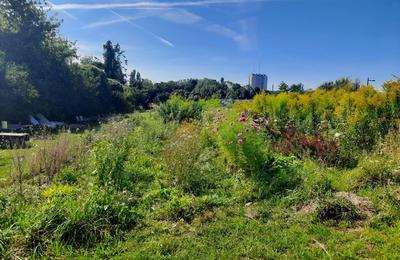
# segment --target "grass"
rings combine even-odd
[[[16,156],[21,155],[27,154],[32,149],[21,149],[17,150],[0,150],[0,186],[2,187],[7,184],[7,182],[10,178],[14,171],[14,168],[13,161]]]
[[[392,249],[400,247],[400,184],[398,180],[400,155],[398,133],[390,134],[371,151],[360,151],[359,162],[354,168],[328,166],[312,156],[296,157],[276,152],[263,133],[256,128],[248,130],[236,120],[236,112],[229,108],[213,107],[203,113],[203,119],[190,118],[181,123],[164,119],[155,111],[134,114],[107,122],[99,129],[78,135],[66,134],[47,140],[35,140],[31,149],[15,151],[0,150],[0,174],[4,181],[0,191],[0,254],[5,258],[54,258],[173,259],[299,258],[303,259],[370,258],[399,258],[400,253]],[[11,182],[10,170],[14,155],[19,154],[34,158],[47,146],[56,147],[64,139],[70,140],[60,147],[74,148],[48,180],[38,185],[37,179],[45,178],[48,174],[39,170],[35,176],[30,175],[29,159],[24,166],[24,173],[19,183]],[[345,194],[367,202],[370,207],[365,215],[364,208],[337,194]],[[60,157],[60,153],[48,152],[44,164]]]
[[[12,160],[14,156],[14,152],[10,151],[6,151],[2,150],[4,151],[0,151],[0,177],[3,183],[9,176],[12,169]]]

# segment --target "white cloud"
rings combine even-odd
[[[195,14],[182,9],[172,9],[174,10],[169,10],[160,14],[160,17],[165,20],[176,23],[183,24],[194,24],[200,22],[203,18]]]
[[[167,2],[160,2],[156,1],[150,2],[116,3],[80,4],[66,4],[52,5],[53,10],[61,10],[61,11],[78,9],[86,9],[90,10],[97,9],[108,9],[119,18],[115,19],[98,21],[83,26],[82,29],[91,29],[121,23],[127,23],[153,37],[169,47],[175,47],[173,43],[165,38],[150,31],[139,25],[131,22],[135,20],[148,17],[158,17],[167,21],[180,24],[198,24],[205,30],[226,38],[230,39],[237,43],[244,50],[254,49],[257,43],[257,37],[253,30],[254,29],[249,20],[243,20],[238,22],[238,29],[232,29],[226,26],[216,23],[208,24],[205,18],[193,13],[178,7],[191,7],[230,4],[244,4],[254,2],[281,1],[279,0],[199,0],[197,1]],[[124,9],[146,10],[146,12],[133,16],[124,16],[110,9]]]
[[[145,1],[141,2],[123,3],[101,3],[83,4],[75,3],[55,4],[51,5],[53,10],[84,10],[105,9],[121,9],[148,8],[171,8],[205,6],[216,5],[248,3],[261,2],[272,1],[274,0],[201,0],[197,1],[193,1],[171,2],[149,2]]]
[[[207,26],[205,29],[209,31],[231,39],[239,42],[243,40],[243,35],[240,34],[236,32],[229,28],[219,24],[214,24]]]
[[[243,34],[237,32],[229,28],[219,24],[214,24],[210,25],[205,28],[206,30],[235,41],[236,42],[240,45],[244,45],[246,42],[246,36]]]
[[[229,28],[223,25],[217,24],[212,24],[205,27],[206,30],[232,40],[238,44],[242,49],[247,50],[254,49],[256,45],[257,41],[256,37],[256,33],[253,32],[253,29],[249,20],[244,20],[237,22],[241,30],[239,32]]]
[[[132,16],[119,17],[118,19],[104,20],[98,21],[85,25],[80,29],[92,29],[100,27],[108,26],[129,21],[139,20],[140,19],[153,16],[157,16],[167,21],[180,24],[194,24],[200,22],[203,18],[195,14],[182,9],[152,9],[145,12]]]

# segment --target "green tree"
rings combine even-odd
[[[124,51],[122,51],[119,44],[113,45],[111,41],[107,41],[103,46],[104,51],[103,55],[104,61],[104,69],[107,76],[107,77],[118,81],[122,84],[126,84],[125,74],[125,70],[124,66],[127,62],[125,57],[124,55]]]
[[[132,71],[129,76],[129,87],[131,88],[135,88],[136,86],[136,70],[132,70]]]
[[[58,36],[57,31],[59,24],[56,20],[47,16],[46,1],[37,1],[23,0],[19,1],[11,0],[2,0],[0,6],[0,51],[4,51],[6,63],[13,64],[19,68],[20,72],[22,67],[25,72],[25,81],[29,82],[29,88],[34,88],[38,94],[35,98],[30,98],[29,103],[29,113],[35,113],[40,112],[48,115],[54,118],[65,118],[73,114],[71,103],[76,96],[74,86],[73,77],[70,67],[72,60],[76,57],[75,48],[71,43]],[[13,106],[15,110],[21,110],[17,101]],[[6,86],[10,88],[11,84]]]
[[[288,84],[282,81],[279,85],[278,88],[279,90],[283,92],[287,92],[289,89],[289,88]]]
[[[293,84],[289,87],[289,91],[292,92],[297,92],[299,93],[304,92],[304,85],[301,83],[297,83],[299,84]]]
[[[359,82],[356,81],[354,84],[349,78],[342,78],[337,80],[334,82],[326,82],[319,86],[318,88],[321,89],[328,91],[333,89],[344,88],[356,90],[359,88]]]

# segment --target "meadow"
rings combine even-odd
[[[219,99],[191,101],[175,97],[147,112],[138,112],[110,119],[98,129],[77,134],[63,133],[32,141],[31,148],[24,150],[0,150],[0,253],[3,258],[95,258],[138,259],[189,258],[199,259],[308,258],[328,259],[347,258],[399,258],[400,240],[400,81],[386,82],[381,92],[367,85],[356,89],[349,85],[329,90],[321,89],[299,93],[258,94],[253,99],[222,106]]]

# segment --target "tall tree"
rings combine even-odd
[[[124,55],[124,51],[122,51],[119,44],[113,45],[111,41],[107,41],[103,46],[104,52],[103,51],[104,65],[104,69],[106,74],[108,78],[116,80],[122,84],[126,83],[125,67],[124,66],[127,62],[125,57]]]
[[[136,79],[136,70],[132,70],[131,74],[130,72],[129,81],[129,87],[133,88],[135,87]]]
[[[297,83],[299,84],[294,84],[290,86],[289,91],[292,92],[300,92],[298,93],[304,92],[304,87],[303,83]]]
[[[29,84],[30,88],[34,88],[38,92],[38,97],[31,100],[30,107],[26,113],[42,113],[47,114],[53,117],[62,118],[67,114],[72,114],[71,100],[76,96],[74,92],[74,85],[71,81],[71,76],[70,65],[73,58],[76,57],[75,50],[72,44],[60,37],[57,32],[59,24],[56,20],[48,17],[46,9],[47,2],[43,1],[21,0],[17,1],[13,0],[1,0],[0,5],[0,51],[5,52],[5,62],[13,64],[27,72],[25,77]],[[19,102],[15,102],[12,106],[15,110],[21,110]]]
[[[288,84],[282,81],[279,85],[278,88],[280,91],[286,92],[290,89],[289,88]]]
[[[292,84],[289,89],[290,92],[297,92],[299,93],[304,92],[304,85],[301,83],[297,83],[299,84]]]

